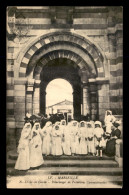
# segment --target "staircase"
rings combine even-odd
[[[7,162],[7,175],[20,175],[18,174],[32,176],[36,175],[40,176],[51,175],[65,175],[70,176],[74,175],[79,176],[87,176],[87,180],[88,178],[92,181],[97,179],[97,181],[105,181],[111,183],[120,187],[122,187],[122,168],[119,167],[117,162],[116,162],[114,157],[108,157],[104,154],[102,158],[94,156],[64,156],[56,157],[50,156],[44,157],[44,164],[41,166],[37,168],[28,170],[29,171],[23,171],[20,173],[13,169],[17,158],[17,154],[13,152],[9,152],[11,153],[8,153]]]

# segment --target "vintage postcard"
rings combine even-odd
[[[123,184],[123,77],[123,6],[8,6],[6,10],[6,35],[7,43],[6,48],[7,56],[6,73],[7,71],[6,84],[7,94],[6,103],[7,107],[6,126],[6,148],[7,152],[6,169],[6,184],[7,188],[106,188],[122,188]]]

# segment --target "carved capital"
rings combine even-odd
[[[36,80],[32,79],[29,78],[27,81],[27,86],[33,86],[34,85],[34,81]]]
[[[40,87],[41,80],[35,80],[34,83],[35,88],[36,87]]]

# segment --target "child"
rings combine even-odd
[[[70,144],[72,156],[74,156],[74,154],[79,152],[79,146],[78,133],[79,129],[78,128],[78,122],[74,120],[70,122],[69,130],[70,132]],[[78,150],[77,152],[77,148],[78,146]]]
[[[29,159],[30,161],[29,150],[29,137],[31,129],[31,124],[27,123],[24,126],[23,131],[22,129],[21,137],[19,141],[18,150],[18,157],[15,165],[15,169],[20,170],[28,170],[30,167],[30,163]]]
[[[33,126],[31,133],[31,138],[32,140],[33,132],[33,131],[37,131],[41,137],[42,135],[41,131],[40,122],[37,120],[36,120]]]
[[[95,124],[94,134],[95,138],[96,153],[96,157],[97,156],[99,155],[99,151],[100,153],[100,157],[102,157],[102,150],[103,146],[102,148],[102,142],[104,131],[102,128],[102,125],[100,121],[96,121]]]
[[[80,124],[80,133],[79,131],[80,139],[79,150],[79,154],[83,154],[83,155],[88,153],[87,146],[88,146],[87,139],[87,129],[86,122],[85,121],[81,121]]]
[[[92,121],[88,122],[87,123],[87,127],[88,141],[88,153],[92,154],[94,156],[95,151],[94,140],[94,122],[90,122]]]
[[[69,122],[67,126],[65,126],[63,134],[64,138],[64,139],[63,142],[64,140],[63,145],[63,150],[65,155],[71,155],[70,141],[70,124]]]
[[[45,125],[43,129],[41,130],[41,134],[43,137],[42,150],[42,154],[43,154],[47,155],[45,156],[50,155],[51,151],[51,138],[52,124],[49,120]]]
[[[52,155],[59,156],[63,154],[62,147],[62,132],[59,125],[54,125],[52,131]]]
[[[42,151],[41,147],[42,143],[41,137],[38,131],[37,130],[33,130],[33,133],[32,138],[30,142],[30,167],[35,168],[33,167],[37,167],[43,164],[44,160],[43,161]]]

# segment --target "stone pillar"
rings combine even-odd
[[[40,113],[40,80],[35,80],[34,86],[33,101],[33,114],[37,114]]]
[[[28,79],[28,81],[26,91],[26,113],[29,112],[32,116],[33,112],[33,91],[34,83],[34,79]]]
[[[47,84],[43,82],[41,82],[40,87],[40,113],[44,115],[46,112],[46,86]]]
[[[25,111],[25,100],[26,102],[25,98],[26,84],[26,79],[15,79],[14,84],[14,114],[16,122],[16,127],[18,128],[22,128],[24,123]]]
[[[15,79],[14,82],[14,115],[16,123],[16,146],[18,146],[19,139],[21,134],[21,131],[24,125],[25,111],[25,105],[26,97],[25,99],[26,89],[26,83],[27,79],[25,78],[21,78],[23,79]]]
[[[87,116],[85,115],[90,114],[90,99],[89,92],[89,88],[88,84],[83,84],[82,88],[83,87],[82,91],[83,89],[83,99],[82,112],[84,116]]]
[[[122,139],[118,139],[117,141],[116,139],[116,150],[115,159],[118,163],[120,168],[121,167],[123,166],[123,144]]]
[[[109,83],[103,81],[101,82],[100,80],[98,83],[97,81],[98,87],[98,109],[99,119],[100,121],[104,121],[105,111],[109,109],[110,109],[109,102]]]
[[[96,120],[98,119],[98,99],[97,95],[98,97],[97,91],[97,87],[96,83],[90,83],[90,98],[91,112],[91,119],[95,121]]]
[[[7,151],[10,150],[11,150],[16,146],[15,131],[15,125],[14,110],[14,83],[10,83],[12,82],[12,80],[8,78],[7,80],[6,87],[6,141]]]
[[[73,92],[73,108],[74,118],[75,120],[79,120],[79,118],[81,114],[81,96],[80,95],[81,91],[77,85]]]

